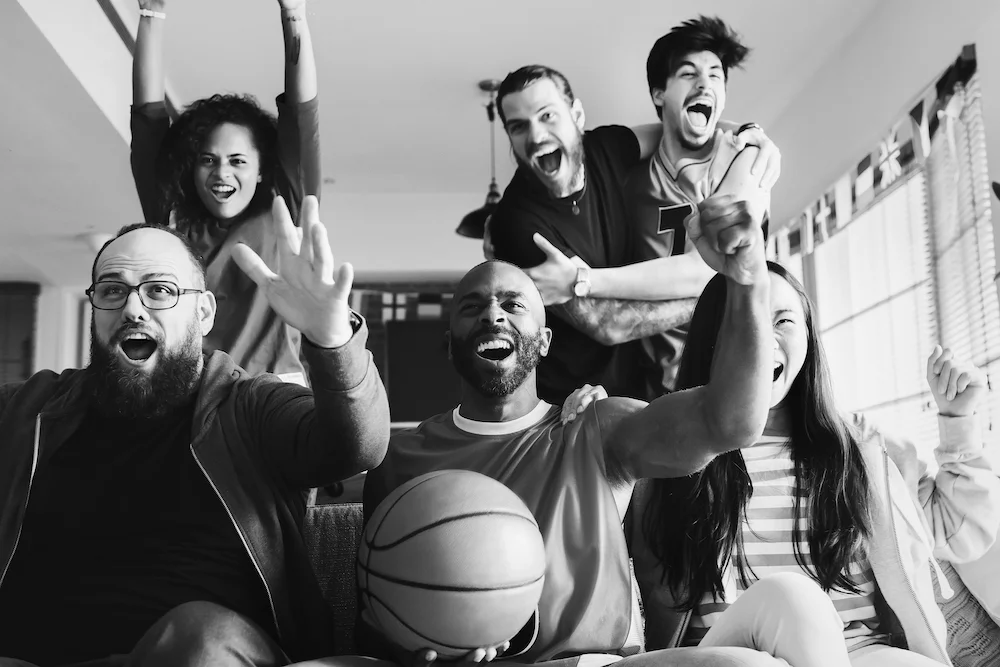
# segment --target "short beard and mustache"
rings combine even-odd
[[[706,137],[699,143],[692,142],[685,138],[681,129],[681,122],[678,118],[675,133],[678,141],[684,150],[691,152],[698,152],[714,141],[715,135],[715,131],[718,127],[717,120],[711,128],[711,131],[706,133]],[[686,99],[681,109],[681,114],[686,114],[686,110],[691,101],[702,96],[699,94],[693,94]],[[717,100],[713,98],[712,104],[714,110],[714,105],[718,104]],[[709,120],[710,125],[712,120]]]
[[[510,395],[522,385],[528,376],[538,365],[542,357],[541,351],[543,336],[541,330],[535,336],[524,336],[515,331],[493,326],[480,328],[464,339],[452,339],[452,358],[455,369],[464,380],[485,397],[498,398]],[[476,338],[485,334],[506,334],[513,339],[513,352],[516,356],[516,362],[513,368],[478,368],[474,366]]]
[[[105,416],[128,419],[155,419],[164,417],[177,408],[189,402],[194,394],[200,379],[200,362],[202,353],[197,323],[192,323],[180,348],[168,352],[159,340],[157,347],[159,359],[150,374],[124,364],[113,349],[123,337],[140,327],[125,325],[116,332],[105,346],[99,343],[92,327],[91,342],[91,361],[86,370],[93,406]]]

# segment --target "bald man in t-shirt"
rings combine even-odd
[[[672,649],[669,657],[655,652],[636,655],[641,628],[633,613],[633,591],[622,521],[637,479],[691,475],[721,453],[752,444],[763,429],[773,368],[769,313],[769,286],[761,230],[743,203],[728,196],[706,200],[690,228],[705,261],[729,278],[724,326],[718,342],[715,372],[709,385],[669,395],[648,404],[633,399],[613,398],[592,403],[584,413],[563,427],[559,408],[538,399],[535,368],[548,351],[552,338],[539,292],[525,273],[507,262],[489,261],[469,271],[458,287],[450,321],[449,353],[463,381],[461,404],[453,410],[428,419],[415,429],[394,436],[383,464],[369,473],[363,494],[366,518],[392,490],[427,471],[464,468],[498,479],[519,495],[536,517],[545,544],[548,565],[538,612],[523,632],[501,647],[483,647],[468,657],[473,661],[501,657],[524,663],[549,662],[575,666],[585,653],[602,665],[621,659],[624,664],[695,664],[756,664],[767,657],[746,648]],[[418,662],[436,659],[433,650],[403,657],[376,629],[371,633],[364,611],[360,642],[371,654]]]

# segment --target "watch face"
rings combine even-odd
[[[573,290],[576,297],[585,297],[589,292],[589,283],[583,281],[575,282]]]

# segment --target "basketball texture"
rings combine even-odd
[[[362,599],[378,628],[391,641],[406,650],[434,649],[441,658],[456,658],[478,649],[498,645],[512,638],[531,619],[542,592],[546,561],[543,541],[532,513],[514,492],[491,478],[471,471],[443,470],[422,475],[397,488],[381,503],[370,518],[359,549],[357,572]]]

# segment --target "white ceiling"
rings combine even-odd
[[[76,236],[89,231],[113,229],[141,218],[133,191],[126,143],[19,5],[9,1],[0,2],[0,88],[5,103],[0,104],[0,280],[25,280],[46,283],[84,283],[92,254]]]
[[[461,0],[350,2],[311,0],[309,12],[320,76],[324,169],[329,193],[474,193],[474,202],[483,197],[488,181],[488,130],[476,82],[537,61],[563,70],[584,103],[590,127],[611,122],[631,125],[656,121],[646,91],[644,61],[654,40],[677,22],[700,13],[721,15],[755,48],[745,71],[732,74],[726,116],[736,121],[755,120],[767,127],[878,5],[877,0],[831,0],[823,3],[788,0],[645,1],[639,0],[508,1],[501,3]],[[5,210],[0,216],[0,279],[20,278],[52,283],[78,282],[91,254],[74,236],[92,229],[107,231],[140,218],[128,164],[128,144],[63,61],[18,3],[0,1],[0,87],[8,103],[0,105],[0,191]],[[277,4],[274,0],[173,0],[169,7],[167,72],[179,104],[222,90],[254,93],[270,108],[282,84],[282,46]],[[498,180],[504,185],[513,171],[505,139],[498,129]],[[132,0],[114,0],[134,26],[136,7]],[[785,171],[780,188],[793,188],[796,174]],[[97,0],[44,0],[55,5]],[[793,214],[776,206],[776,219]]]
[[[653,41],[677,22],[703,12],[724,16],[755,49],[746,72],[732,76],[730,117],[765,122],[775,116],[876,5],[876,0],[843,0],[821,3],[796,0],[694,2],[690,1],[588,0],[557,1],[515,0],[499,3],[465,0],[338,2],[311,0],[308,13],[320,72],[325,175],[336,180],[336,192],[484,192],[488,179],[488,130],[476,81],[500,77],[522,65],[537,62],[563,70],[584,104],[590,126],[608,123],[637,124],[657,121],[646,91],[645,60]],[[250,91],[269,104],[282,85],[282,48],[276,1],[241,2],[238,21],[231,0],[200,0],[198,12],[171,12],[167,67],[181,103],[219,90]],[[506,183],[513,168],[504,137],[497,134],[501,185]]]

